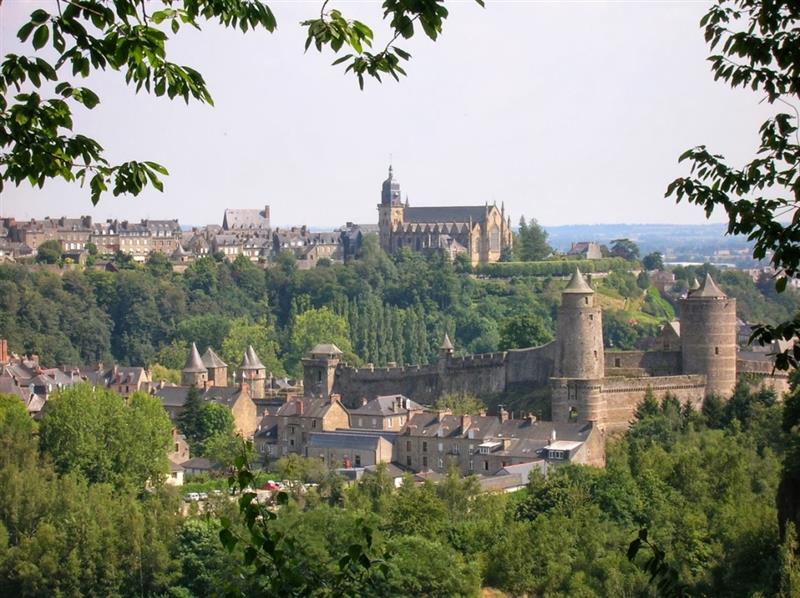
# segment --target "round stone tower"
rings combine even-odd
[[[705,374],[707,378],[706,393],[729,398],[736,383],[736,300],[728,297],[715,283],[710,275],[707,275],[701,286],[688,294],[687,298],[682,301],[680,307],[680,323],[683,371],[687,374]]]
[[[559,308],[555,366],[554,376],[560,378],[599,379],[604,377],[604,360],[601,307],[594,305],[594,292],[586,282],[578,268],[562,294],[562,302]]]
[[[239,367],[240,382],[248,384],[251,398],[256,399],[265,398],[266,369],[262,363],[251,345],[245,350],[242,363]]]

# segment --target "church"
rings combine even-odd
[[[383,182],[381,200],[379,206],[379,237],[381,246],[389,255],[405,247],[416,252],[429,253],[441,250],[452,259],[459,254],[465,254],[473,265],[499,261],[504,249],[512,246],[512,233],[510,217],[505,214],[504,205],[499,208],[495,205],[411,207],[408,200],[402,202],[399,182],[394,176],[390,165],[388,178]]]

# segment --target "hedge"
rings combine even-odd
[[[567,276],[573,273],[577,267],[584,273],[608,272],[615,270],[622,270],[626,271],[642,267],[636,262],[629,261],[622,258],[615,257],[592,260],[556,260],[525,262],[499,262],[479,265],[474,268],[474,274],[495,278],[540,276]]]

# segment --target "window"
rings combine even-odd
[[[444,446],[442,442],[439,442],[438,445],[438,450],[439,452],[443,452],[444,450]]]
[[[558,450],[550,450],[548,456],[550,459],[557,460],[563,460],[564,458],[564,451]]]
[[[315,419],[313,421],[312,419],[311,426],[312,428],[316,428],[316,423],[317,423]]]
[[[443,459],[441,458],[439,458],[438,461],[438,467],[439,469],[443,469],[444,465],[443,463]]]
[[[427,442],[425,441],[423,441],[422,446],[422,450],[423,452],[427,452]]]
[[[614,358],[614,367],[618,367],[617,368],[621,367],[621,359],[619,358]]]
[[[294,438],[290,439],[290,446],[294,447],[295,443],[294,439],[292,439]]]
[[[594,359],[597,360],[598,356],[598,354],[596,350],[593,351]]]
[[[483,463],[484,468],[483,466],[484,471],[488,471],[489,469],[489,462],[485,460]]]
[[[469,461],[469,470],[472,471],[474,470],[474,462],[471,458]]]
[[[376,427],[378,422],[377,423],[377,418],[372,417],[372,426],[375,427]]]
[[[578,412],[576,408],[574,407],[570,407],[569,414],[569,421],[573,422],[577,421],[578,417]]]
[[[587,306],[589,303],[589,299],[588,297],[584,297],[584,301]]]
[[[358,419],[358,427],[363,427],[363,419],[364,418],[360,417]]]
[[[412,464],[412,459],[410,455],[406,457],[406,464],[407,466],[411,466]]]
[[[490,246],[490,251],[500,251],[500,233],[499,229],[495,227],[491,230],[489,242]]]
[[[719,347],[715,347],[715,355],[719,355]]]
[[[319,371],[317,373],[317,382],[321,382],[322,380],[322,373],[323,372]]]
[[[406,450],[410,452],[411,450],[411,441],[407,441],[406,444]]]
[[[592,321],[593,321],[593,314],[589,314],[589,320]]]
[[[423,456],[422,459],[422,464],[423,468],[427,468],[428,466],[428,460],[427,456]]]
[[[358,454],[356,454],[355,457],[355,465],[356,467],[360,467],[361,465],[361,456]]]
[[[179,452],[179,445],[180,444],[176,443],[175,444],[174,452]]]

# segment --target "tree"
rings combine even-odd
[[[548,326],[542,318],[534,314],[523,313],[514,316],[505,321],[501,329],[499,348],[501,350],[539,346],[552,340],[553,336]]]
[[[254,324],[246,318],[239,318],[230,322],[227,334],[220,347],[220,357],[231,367],[241,363],[245,350],[251,345],[267,371],[279,376],[284,374],[284,368],[277,356],[278,348],[274,329],[266,320]]]
[[[514,249],[518,261],[535,261],[544,259],[553,253],[553,249],[547,242],[548,233],[539,225],[536,219],[532,219],[527,223],[523,215],[520,220],[519,228],[516,239],[514,243]]]
[[[687,150],[678,160],[690,164],[691,174],[674,180],[668,187],[665,196],[703,206],[709,218],[717,206],[723,208],[728,216],[728,234],[746,235],[754,244],[753,257],[757,259],[769,258],[777,273],[775,288],[782,293],[788,281],[800,274],[800,221],[797,217],[799,180],[800,144],[797,139],[798,119],[796,113],[779,112],[763,123],[760,129],[761,140],[755,159],[739,168],[730,165],[724,156],[713,153],[704,144]],[[796,52],[800,39],[800,8],[795,2],[754,0],[717,0],[700,21],[711,50],[721,49],[709,58],[715,78],[728,83],[732,88],[749,87],[762,94],[769,104],[779,103],[793,107],[800,98],[800,55]],[[765,345],[776,339],[790,339],[800,334],[800,319],[795,317],[774,325],[758,326],[752,337]],[[800,359],[800,342],[793,349],[777,356],[776,364],[779,369],[797,366]]]
[[[457,393],[447,393],[440,396],[435,402],[433,408],[436,410],[450,410],[454,415],[477,414],[486,409],[484,403],[479,399],[467,393],[455,394]]]
[[[621,257],[628,260],[638,260],[639,256],[639,248],[637,244],[631,240],[626,238],[612,240],[611,252],[612,256]]]
[[[5,180],[18,185],[25,181],[42,187],[46,180],[56,178],[88,184],[93,204],[110,188],[115,196],[126,193],[138,195],[148,183],[160,190],[164,189],[160,176],[168,174],[166,168],[152,161],[127,161],[116,165],[108,163],[102,145],[88,136],[73,133],[73,109],[79,105],[91,111],[101,100],[90,88],[75,86],[69,73],[87,78],[94,69],[124,73],[126,82],[155,95],[214,104],[202,75],[192,68],[168,61],[167,41],[186,25],[199,29],[202,23],[214,20],[227,27],[273,32],[278,24],[268,4],[257,0],[234,0],[223,2],[204,0],[148,2],[144,0],[116,0],[112,6],[98,0],[57,4],[57,15],[41,8],[34,10],[17,35],[22,42],[31,41],[32,56],[5,55],[0,72],[0,190]],[[319,16],[302,22],[307,31],[306,50],[313,44],[319,52],[328,47],[337,55],[343,50],[335,65],[346,63],[345,72],[353,72],[363,90],[365,76],[380,80],[383,74],[397,79],[406,72],[399,64],[411,55],[395,45],[396,39],[413,37],[417,22],[428,37],[436,41],[448,13],[440,0],[422,0],[412,3],[387,0],[384,4],[384,17],[389,21],[392,37],[382,50],[371,52],[374,34],[366,24],[345,18],[338,9],[325,10],[328,3],[322,1]],[[53,88],[50,98],[39,94]]]
[[[239,436],[228,431],[215,433],[204,442],[204,455],[210,459],[226,468],[230,468],[234,465],[237,458],[244,453],[251,462],[255,455],[252,443],[247,443]]]
[[[54,393],[40,423],[40,451],[49,458],[59,473],[79,472],[91,483],[109,482],[119,486],[130,485],[142,489],[148,481],[155,482],[168,471],[166,453],[171,441],[171,425],[165,411],[157,399],[143,393],[134,393],[126,404],[120,396],[109,390],[81,384]]]
[[[649,271],[656,270],[660,271],[664,269],[663,254],[659,252],[653,252],[646,255],[642,258],[642,263],[644,268]]]
[[[345,318],[335,313],[326,306],[319,309],[310,309],[296,316],[292,328],[290,345],[292,357],[296,362],[318,343],[332,343],[345,353],[352,353],[347,322]]]
[[[217,436],[230,437],[234,436],[234,420],[230,410],[222,405],[209,401],[204,401],[199,390],[194,386],[190,386],[184,408],[179,419],[179,429],[185,435],[193,453],[200,455],[205,454],[207,441]],[[221,442],[218,438],[215,448],[222,450]]]
[[[61,260],[62,254],[61,246],[59,242],[55,240],[49,240],[40,244],[37,249],[36,258],[37,263],[56,264]]]

